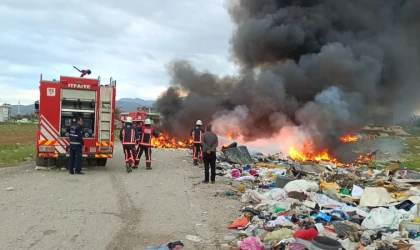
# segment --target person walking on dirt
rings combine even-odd
[[[196,122],[196,126],[195,128],[191,130],[190,134],[193,139],[194,146],[193,147],[193,163],[196,167],[198,165],[198,161],[199,157],[201,159],[203,158],[203,154],[202,137],[204,132],[205,132],[203,128],[202,127],[202,122],[201,120],[197,120]]]
[[[218,146],[218,138],[216,134],[211,131],[212,127],[211,125],[207,125],[207,130],[203,135],[202,143],[203,147],[203,156],[205,172],[205,179],[202,183],[209,183],[209,167],[211,170],[211,175],[210,179],[212,184],[216,183],[215,182],[216,170],[216,150]]]
[[[152,136],[156,137],[156,138],[160,136],[151,126],[151,121],[150,119],[146,119],[144,124],[140,129],[139,127],[139,132],[138,151],[136,157],[136,164],[140,162],[140,159],[143,153],[144,152],[145,152],[146,160],[146,170],[151,170],[151,153],[152,153],[151,149],[152,145],[151,140],[152,142]]]
[[[132,165],[134,164],[135,160],[134,161],[135,151],[136,139],[138,135],[137,129],[133,126],[131,117],[127,117],[124,127],[121,129],[120,134],[120,140],[123,146],[123,147],[125,158],[126,169],[127,173],[132,172]]]
[[[70,153],[69,162],[69,173],[73,175],[76,174],[85,174],[81,172],[82,166],[82,148],[84,147],[83,132],[83,121],[82,117],[77,117],[74,121],[73,123],[70,127],[70,145],[69,149]]]

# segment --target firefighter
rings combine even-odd
[[[139,154],[140,156],[140,148],[139,143],[140,139],[138,136],[136,139],[136,148],[135,161],[135,165],[131,168],[136,169],[137,169],[139,164],[140,159]],[[138,135],[140,135],[143,124],[143,122],[142,121],[138,122],[138,123],[136,127],[136,132],[137,130]]]
[[[77,118],[73,120],[73,124],[70,127],[70,145],[69,149],[70,153],[69,164],[69,173],[74,175],[75,174],[85,174],[81,172],[82,166],[82,148],[84,147],[83,132],[83,121],[82,117],[77,117]]]
[[[205,131],[204,130],[202,127],[202,122],[201,120],[197,120],[196,122],[196,126],[195,128],[191,130],[190,134],[193,139],[194,146],[193,147],[193,163],[196,167],[198,164],[198,160],[200,157],[200,161],[201,160],[203,156],[202,153],[202,136]]]
[[[135,149],[136,139],[138,136],[137,130],[135,128],[132,123],[132,119],[131,117],[127,117],[124,127],[121,129],[120,134],[120,141],[122,142],[125,158],[126,169],[127,173],[133,172],[132,171],[132,166],[134,163]]]
[[[146,119],[143,126],[139,129],[139,140],[138,145],[139,143],[139,149],[136,157],[136,161],[138,158],[138,163],[144,151],[145,152],[146,160],[146,170],[151,170],[151,149],[152,145],[151,142],[152,136],[156,137],[156,138],[160,136],[151,126],[151,121],[150,119]]]
[[[91,71],[89,69],[85,70],[79,70],[77,67],[73,66],[73,67],[81,73],[83,73],[79,76],[82,77],[83,77],[87,74],[90,75],[91,73]]]

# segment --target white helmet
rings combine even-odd
[[[151,120],[150,119],[146,119],[145,121],[145,125],[151,125]]]
[[[202,125],[202,121],[201,120],[197,120],[196,123],[196,125],[200,125],[201,126]]]
[[[127,117],[125,122],[128,123],[132,123],[132,118],[131,117]]]

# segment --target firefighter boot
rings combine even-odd
[[[197,159],[193,159],[195,160],[193,162],[194,166],[198,166]]]
[[[126,169],[127,173],[133,172],[132,171],[132,170],[131,166],[127,163],[126,164]]]
[[[151,170],[152,169],[151,164],[152,163],[148,162],[146,164],[146,170]]]
[[[136,163],[133,167],[132,165],[132,169],[138,169],[138,164]]]

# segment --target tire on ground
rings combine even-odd
[[[68,158],[66,158],[60,157],[62,158],[57,158],[56,163],[57,167],[69,169],[68,162],[69,161]]]
[[[102,167],[106,166],[107,160],[107,158],[100,158],[102,159],[97,159],[97,164],[98,166],[102,166]]]
[[[94,166],[97,166],[97,159],[87,159],[87,162],[88,166],[92,166],[90,167]]]

